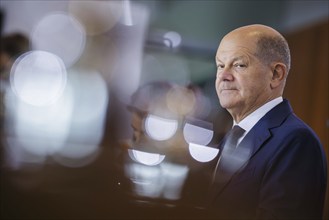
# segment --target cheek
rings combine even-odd
[[[241,96],[246,97],[247,97],[253,94],[259,89],[256,88],[260,85],[258,85],[256,80],[244,79],[244,82],[243,80],[240,82],[243,82],[239,84],[239,89]]]
[[[252,79],[245,82],[242,87],[243,87],[241,91],[242,91],[242,96],[247,98],[249,97],[253,97],[258,96],[258,95],[266,92],[266,85],[267,85],[265,81],[258,79],[256,79],[252,80]]]
[[[217,76],[215,82],[215,87],[217,88],[219,84],[219,78]]]
[[[220,82],[220,81],[218,77],[216,77],[215,84],[215,88],[218,93]]]

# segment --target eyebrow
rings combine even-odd
[[[232,60],[232,62],[234,62],[238,60],[249,60],[245,57],[247,56],[242,55],[240,56],[234,57]],[[221,62],[223,62],[221,60],[217,58],[217,55],[215,61],[216,63]]]

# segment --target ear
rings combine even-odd
[[[272,77],[271,82],[270,84],[272,89],[276,88],[281,85],[284,85],[287,74],[287,70],[286,66],[282,63],[275,63],[272,67]]]

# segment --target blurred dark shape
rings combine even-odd
[[[11,68],[17,57],[26,52],[30,49],[30,42],[28,37],[21,33],[14,33],[4,36],[1,35],[0,46],[0,132],[1,134],[3,129],[4,123],[4,117],[5,113],[4,98],[6,90],[9,86],[9,77]],[[3,15],[1,12],[1,20]],[[1,29],[2,31],[2,26]]]
[[[4,18],[4,12],[0,7],[0,36],[2,37],[3,30]]]
[[[171,214],[177,218],[192,218],[201,219],[199,208],[204,201],[204,197],[210,180],[210,167],[214,166],[213,162],[207,163],[201,163],[193,159],[189,152],[189,146],[184,137],[183,130],[184,124],[189,122],[191,119],[203,121],[201,124],[211,124],[206,122],[211,116],[203,114],[204,108],[202,89],[197,85],[192,84],[184,86],[166,81],[153,81],[141,86],[132,96],[130,104],[127,107],[132,116],[131,125],[133,129],[133,138],[126,141],[126,146],[128,150],[137,150],[148,153],[164,155],[165,159],[159,164],[155,166],[147,166],[140,163],[129,158],[127,153],[127,159],[125,163],[126,171],[125,169],[126,177],[131,180],[131,199],[136,205],[142,209],[146,208],[151,205],[153,210],[159,209],[167,213],[167,219]],[[172,120],[177,122],[177,129],[172,137],[165,140],[157,140],[152,138],[146,131],[147,126],[145,122],[151,114],[159,118],[159,123],[162,120]],[[165,169],[169,167],[172,170],[169,172],[175,175],[170,177],[170,183],[160,179],[167,178]],[[166,132],[166,128],[162,126],[162,132]],[[143,173],[142,170],[148,170],[152,170]],[[143,186],[145,185],[149,185],[148,189]],[[139,191],[143,187],[143,193]],[[168,199],[167,194],[171,194]],[[147,217],[146,213],[143,217]]]
[[[173,113],[168,107],[167,105],[166,98],[167,93],[172,89],[174,85],[172,83],[165,81],[158,81],[156,82],[148,83],[141,87],[132,95],[130,104],[128,105],[128,109],[133,112],[135,111],[141,113],[153,113],[161,111],[161,113],[165,113],[169,114],[170,112]]]
[[[8,35],[1,37],[1,41],[0,54],[0,65],[1,79],[6,79],[13,64],[16,59],[17,58],[24,53],[30,50],[30,41],[28,37],[21,33],[13,33]]]
[[[180,135],[181,134],[176,134],[171,138],[165,141],[160,141],[154,140],[147,135],[145,129],[145,119],[150,115],[155,115],[161,118],[166,119],[171,119],[176,120],[178,124],[182,123],[182,116],[168,106],[168,95],[170,91],[179,86],[175,84],[167,81],[154,81],[146,84],[142,86],[132,95],[130,104],[127,107],[131,114],[132,115],[131,126],[133,129],[133,138],[131,144],[135,146],[135,147],[141,145],[144,147],[149,146],[149,150],[155,152],[165,154],[169,152],[164,152],[163,149],[170,150],[173,143],[176,143],[177,145],[175,149],[182,149],[180,145],[186,144]]]

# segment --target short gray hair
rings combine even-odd
[[[289,72],[291,64],[290,50],[288,44],[287,40],[283,37],[281,36],[277,36],[261,35],[257,41],[257,49],[256,56],[257,56],[269,65],[272,62],[278,61],[283,63],[285,64],[287,68],[287,72]]]

